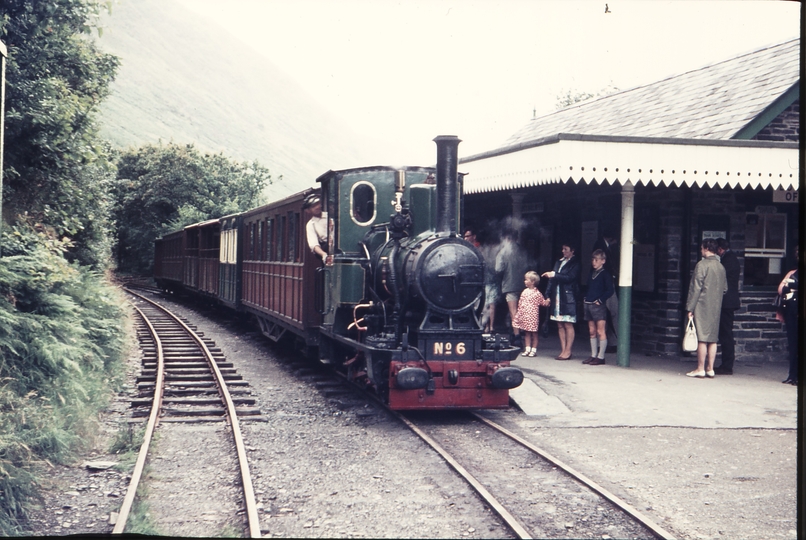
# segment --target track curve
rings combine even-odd
[[[163,407],[165,376],[165,356],[167,348],[163,342],[166,335],[175,345],[178,329],[182,334],[181,344],[186,339],[192,340],[203,354],[211,371],[225,410],[227,421],[231,427],[233,440],[238,458],[239,467],[250,537],[255,538],[261,537],[260,526],[248,462],[239,423],[237,411],[223,374],[214,356],[203,339],[178,317],[162,306],[151,300],[128,289],[129,294],[147,303],[143,308],[133,306],[146,326],[155,346],[156,360],[154,395],[144,437],[132,475],[132,479],[122,504],[113,534],[123,534],[145,465],[154,431],[158,424]]]

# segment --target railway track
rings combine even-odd
[[[669,540],[675,537],[642,513],[603,487],[550,454],[482,415],[472,412],[462,418],[454,414],[436,418],[421,414],[402,414],[390,411],[439,454],[462,476],[503,520],[518,538],[656,538]]]
[[[263,420],[253,398],[247,396],[248,386],[223,357],[213,343],[199,335],[187,324],[168,310],[141,295],[128,290],[138,303],[134,307],[141,319],[138,335],[143,351],[143,372],[138,381],[141,396],[132,402],[134,417],[148,416],[144,438],[126,495],[123,501],[113,534],[120,534],[124,532],[146,462],[153,434],[159,422],[228,422],[239,467],[243,498],[250,536],[256,538],[261,536],[260,526],[252,483],[238,419]]]
[[[369,397],[405,425],[434,450],[460,475],[507,525],[517,538],[653,538],[671,540],[675,537],[643,513],[585,475],[533,444],[477,412],[411,412],[405,414],[389,409],[372,395],[349,383],[340,375],[342,383]],[[563,509],[569,509],[562,518]]]
[[[653,538],[670,539],[675,537],[644,514],[590,479],[539,448],[481,415],[474,413],[441,413],[434,415],[419,413],[402,414],[386,409],[406,425],[438,453],[464,478],[518,538]],[[288,366],[298,377],[309,378],[318,391],[340,408],[352,409],[360,416],[369,401],[376,401],[378,407],[386,408],[371,395],[349,383],[340,376],[336,380],[326,374],[334,372],[308,367],[304,363],[293,362]],[[365,397],[356,399],[357,394]]]

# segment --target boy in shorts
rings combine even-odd
[[[603,270],[606,259],[605,253],[601,250],[595,250],[592,254],[592,265],[587,292],[584,298],[584,317],[588,322],[592,356],[581,363],[595,365],[605,364],[605,351],[607,347],[606,326],[606,319],[607,313],[606,302],[615,292],[612,276],[609,272]]]

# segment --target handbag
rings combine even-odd
[[[781,308],[784,307],[784,302],[783,297],[781,294],[777,294],[772,303],[772,305],[776,310]]]
[[[682,348],[684,352],[693,352],[697,350],[698,346],[698,341],[695,327],[694,323],[693,318],[689,318],[684,334]]]

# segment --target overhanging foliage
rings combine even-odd
[[[115,215],[118,233],[118,269],[135,273],[150,273],[153,256],[153,242],[158,236],[186,225],[243,211],[259,205],[264,187],[272,181],[269,170],[258,163],[237,163],[220,154],[202,154],[192,145],[149,145],[122,153],[118,162],[118,178],[116,186],[116,203]]]

